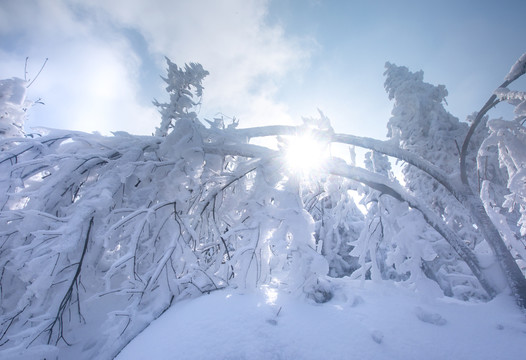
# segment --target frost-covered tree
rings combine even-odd
[[[410,110],[421,120],[405,130],[392,119],[392,133],[399,141],[382,141],[333,132],[326,117],[297,126],[274,126],[238,129],[236,120],[226,126],[221,118],[203,124],[196,113],[205,72],[198,64],[180,68],[169,61],[168,77],[170,104],[159,104],[162,120],[156,136],[134,136],[121,132],[111,137],[55,130],[36,138],[2,137],[0,144],[0,357],[71,357],[80,352],[91,358],[111,358],[173,303],[227,287],[249,290],[268,286],[320,302],[330,300],[333,289],[329,275],[340,276],[353,269],[356,276],[405,281],[416,288],[425,276],[437,281],[446,293],[450,284],[451,295],[492,297],[509,287],[520,306],[526,306],[526,281],[521,270],[522,252],[503,232],[516,229],[499,225],[497,206],[524,213],[524,131],[521,122],[489,121],[489,137],[475,131],[489,108],[478,112],[462,144],[459,171],[454,171],[450,153],[439,159],[437,151],[448,152],[447,132],[460,129],[451,118],[442,124],[444,114],[440,104],[445,90],[422,82],[420,76],[401,69],[406,80],[397,82],[398,102],[395,118]],[[353,145],[376,151],[363,168],[330,156],[326,159],[314,184],[304,185],[304,179],[286,168],[282,149],[251,144],[249,140],[259,137],[296,137],[308,131],[325,145],[335,142]],[[506,195],[503,205],[490,203],[481,183],[481,194],[474,184],[478,180],[474,148],[482,142],[481,157],[491,150],[506,171]],[[403,185],[390,175],[386,158],[382,154],[399,159],[429,175],[418,179],[407,166],[408,183]],[[362,219],[347,191],[358,183],[371,189],[367,194],[369,213]],[[430,152],[421,143],[426,123],[427,118],[438,148]],[[510,79],[525,73],[526,54],[511,71]],[[454,254],[452,262],[433,262],[443,248]],[[463,275],[457,284],[449,278],[452,273]],[[522,95],[505,94],[516,103]],[[517,229],[524,226],[523,216],[516,223]],[[413,85],[422,91],[416,100]],[[458,267],[444,271],[446,264]]]
[[[499,230],[523,272],[526,274],[526,192],[525,187],[526,149],[526,130],[523,125],[526,114],[524,109],[526,102],[526,94],[522,92],[512,92],[506,89],[499,88],[496,93],[499,94],[500,100],[507,100],[516,106],[516,118],[512,121],[497,119],[489,121],[488,125],[490,132],[489,136],[483,141],[479,154],[479,161],[483,167],[487,167],[488,160],[498,157],[501,168],[506,173],[504,185],[502,177],[493,176],[484,178],[481,184],[481,197],[485,204],[486,210]],[[490,168],[495,174],[497,169]]]
[[[31,103],[26,98],[26,89],[27,83],[25,80],[18,78],[0,80],[0,138],[11,137],[23,137],[25,133],[24,130],[24,125],[26,118],[26,111]]]
[[[399,208],[395,210],[393,205],[401,203],[389,196],[385,196],[379,191],[364,187],[362,190],[364,194],[361,202],[366,208],[366,215],[363,228],[359,236],[354,241],[352,254],[359,258],[360,269],[352,274],[353,278],[380,280],[385,279],[397,279],[408,277],[400,268],[401,262],[392,262],[387,258],[396,253],[402,254],[396,258],[406,261],[406,254],[400,252],[401,248],[396,241],[391,241],[402,229],[395,223],[405,210],[401,213]],[[375,152],[366,152],[364,164],[366,169],[371,172],[393,179],[391,171],[391,165],[387,157]],[[397,216],[393,216],[395,212]],[[407,239],[410,241],[415,239]]]
[[[362,203],[367,207],[365,224],[359,238],[355,242],[352,254],[359,257],[360,268],[352,274],[352,278],[370,279],[374,281],[391,280],[404,283],[412,287],[416,287],[428,277],[438,282],[438,279],[428,272],[424,262],[432,260],[436,256],[431,239],[438,237],[433,229],[428,226],[422,215],[418,210],[412,208],[405,202],[386,194],[382,191],[365,188]],[[392,181],[396,181],[391,171],[391,164],[387,157],[373,151],[365,154],[365,168],[369,171],[383,176]]]
[[[480,231],[482,242],[476,243],[477,247],[473,248],[473,242],[465,241],[462,234],[454,230],[457,224],[450,222],[434,210],[433,204],[426,203],[426,199],[417,198],[404,188],[386,178],[352,166],[345,166],[329,161],[327,167],[331,173],[353,179],[400,200],[407,202],[413,208],[419,210],[428,224],[439,233],[478,281],[489,297],[493,297],[507,285],[516,298],[519,306],[526,306],[526,280],[498,229],[498,224],[493,223],[485,209],[483,200],[467,181],[468,173],[473,174],[478,172],[466,170],[469,164],[477,164],[474,160],[475,154],[468,155],[476,146],[471,145],[471,139],[483,116],[493,106],[496,96],[492,96],[477,115],[466,135],[460,151],[460,172],[448,172],[410,149],[404,149],[390,141],[382,141],[345,134],[330,134],[331,141],[358,146],[376,151],[402,160],[426,173],[442,187],[460,204],[465,214],[454,212],[460,216],[467,215],[473,222],[472,228]],[[294,133],[294,129],[287,127],[267,127],[251,132],[262,136]],[[506,79],[504,87],[524,73],[526,56],[523,56],[513,67]],[[466,233],[472,231],[464,226],[460,228]],[[468,284],[468,297],[474,287]],[[432,98],[437,96],[436,91],[430,91]],[[468,279],[464,276],[464,284]]]
[[[359,177],[379,188],[385,189],[407,200],[409,204],[420,210],[428,223],[444,237],[464,262],[470,269],[489,295],[493,296],[502,289],[494,275],[484,274],[491,268],[490,263],[498,264],[500,273],[515,296],[520,306],[526,306],[526,281],[514,257],[510,252],[499,230],[499,225],[492,222],[484,207],[483,199],[470,187],[468,180],[469,152],[472,147],[471,140],[476,129],[489,109],[496,105],[496,95],[493,95],[477,114],[468,131],[461,148],[460,155],[460,174],[454,174],[447,173],[439,167],[412,152],[382,141],[348,135],[334,134],[334,141],[365,147],[403,160],[428,174],[442,186],[461,204],[472,219],[485,240],[484,244],[478,248],[478,255],[474,253],[458,235],[443,226],[442,219],[436,219],[437,214],[429,213],[427,207],[398,190],[393,186],[386,186],[385,181],[378,183],[364,174],[356,171],[346,172],[348,176]],[[501,88],[508,85],[526,72],[526,55],[523,55],[512,68]],[[481,260],[485,265],[481,266]]]
[[[459,146],[467,132],[467,124],[461,122],[446,111],[443,106],[447,92],[443,85],[434,86],[423,81],[423,71],[412,73],[406,68],[387,63],[385,87],[390,99],[394,100],[393,116],[388,121],[388,136],[398,143],[400,148],[406,149],[439,167],[448,174],[458,173]],[[405,184],[412,193],[425,201],[436,213],[441,214],[447,223],[472,249],[482,241],[482,235],[477,232],[469,215],[451,193],[423,171],[409,164],[405,164],[402,168]],[[473,292],[479,292],[477,280],[469,275],[469,270],[462,267],[458,261],[458,256],[447,242],[436,232],[427,232],[426,237],[435,249],[436,255],[433,259],[427,259],[424,265],[428,273],[440,283],[446,293],[462,297],[471,297]],[[470,158],[473,162],[475,157],[472,150]]]
[[[329,276],[334,277],[341,277],[350,275],[358,266],[357,257],[350,255],[353,248],[351,243],[356,241],[363,227],[364,216],[357,206],[351,194],[354,187],[350,180],[328,175],[307,197],[306,205],[315,222],[315,236],[322,255],[326,258],[329,264]]]
[[[357,239],[363,227],[363,214],[358,208],[353,198],[357,184],[345,178],[317,172],[319,169],[315,168],[314,171],[304,171],[300,169],[296,174],[289,174],[298,184],[302,198],[303,206],[313,218],[315,224],[314,233],[317,249],[329,263],[329,273],[331,277],[341,277],[350,275],[357,267],[357,258],[350,255],[352,248],[351,242]],[[285,154],[289,151],[288,147],[298,145],[294,140],[300,140],[300,149],[292,150],[294,156],[296,152],[309,151],[310,155],[306,162],[319,163],[323,166],[323,153],[328,151],[328,134],[333,132],[329,118],[319,110],[318,117],[303,117],[303,125],[297,129],[296,133],[291,142],[281,138],[279,145]]]
[[[230,127],[215,126],[207,128],[193,116],[183,116],[173,120],[166,136],[142,137],[120,133],[112,137],[66,131],[55,131],[37,138],[7,138],[2,140],[0,158],[0,219],[1,223],[0,280],[0,356],[55,356],[59,350],[62,358],[81,349],[89,358],[110,358],[174,302],[229,286],[249,289],[264,285],[319,298],[318,278],[326,275],[328,268],[326,261],[316,250],[313,219],[303,208],[297,183],[284,177],[282,167],[274,151],[249,144]],[[178,103],[161,108],[181,108]],[[192,109],[187,103],[184,110],[192,114]]]
[[[195,63],[185,64],[184,69],[179,67],[167,58],[166,59],[168,67],[167,71],[168,75],[163,79],[168,85],[166,89],[170,96],[170,103],[160,103],[154,100],[154,105],[159,107],[161,115],[161,122],[160,127],[156,129],[155,136],[166,136],[170,130],[179,119],[197,119],[197,115],[194,110],[200,103],[203,92],[202,80],[210,73],[203,69],[201,64]]]

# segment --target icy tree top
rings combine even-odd
[[[163,79],[168,85],[165,90],[170,94],[170,104],[162,104],[155,101],[154,104],[160,108],[162,119],[160,127],[156,129],[156,136],[166,136],[170,128],[172,128],[177,120],[185,118],[190,119],[194,119],[198,116],[192,110],[195,106],[199,104],[203,91],[202,80],[210,73],[203,69],[201,64],[195,63],[185,64],[184,68],[180,68],[166,57],[168,68],[168,77]]]
[[[19,78],[13,78],[0,80],[0,137],[19,137],[24,136],[23,128],[26,114],[25,109],[29,106],[29,102],[26,101],[26,81]]]
[[[423,71],[413,72],[409,71],[407,67],[386,63],[386,70],[384,74],[386,78],[384,85],[390,99],[396,101],[392,112],[392,116],[387,125],[388,129],[388,137],[400,140],[404,147],[408,146],[413,148],[417,145],[432,152],[442,151],[442,147],[450,147],[452,139],[451,132],[456,132],[459,127],[458,120],[446,111],[443,104],[448,93],[444,85],[435,85],[423,82]],[[436,149],[429,149],[430,143]],[[460,134],[454,134],[456,138]]]
[[[14,77],[15,78],[0,80],[0,103],[10,103],[13,105],[23,105],[26,95],[26,81],[22,79]]]
[[[408,68],[404,66],[399,66],[387,62],[385,65],[386,70],[384,74],[386,78],[384,85],[390,100],[394,99],[399,93],[421,94],[434,100],[440,102],[444,100],[448,93],[444,85],[440,85],[436,86],[423,82],[424,71],[410,72]]]

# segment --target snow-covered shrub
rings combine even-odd
[[[355,203],[350,192],[354,191],[352,182],[345,178],[329,175],[309,192],[304,193],[306,205],[315,220],[315,236],[322,254],[327,260],[329,264],[329,276],[334,277],[341,277],[349,275],[358,268],[357,257],[351,255],[352,243],[358,238],[364,223],[364,216]]]

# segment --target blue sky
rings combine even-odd
[[[270,19],[283,26],[286,32],[297,36],[306,35],[316,40],[318,47],[311,57],[310,69],[304,74],[304,83],[300,86],[294,81],[288,84],[284,100],[291,105],[302,101],[294,95],[294,88],[310,92],[300,108],[310,110],[313,103],[322,108],[332,120],[337,130],[378,137],[385,136],[385,122],[389,116],[392,104],[388,101],[383,88],[383,68],[386,61],[409,67],[413,71],[424,70],[425,80],[435,84],[445,84],[449,91],[448,110],[461,119],[480,108],[516,60],[526,49],[524,38],[526,31],[526,1],[378,1],[316,1],[284,0],[271,3]]]
[[[253,0],[197,1],[79,0],[1,0],[0,5],[0,78],[23,77],[25,56],[29,56],[29,77],[34,76],[45,58],[50,58],[41,76],[27,93],[31,99],[42,98],[46,105],[32,108],[28,125],[103,132],[122,130],[138,134],[151,134],[160,121],[151,103],[152,99],[166,100],[159,75],[164,75],[164,54],[180,65],[190,61],[200,62],[211,73],[205,82],[205,94],[200,116],[210,118],[220,113],[240,118],[242,127],[269,124],[299,124],[302,116],[314,116],[318,107],[328,115],[336,131],[383,138],[391,107],[383,88],[384,63],[388,61],[407,66],[413,71],[424,70],[426,82],[445,84],[449,91],[448,110],[461,119],[482,105],[516,60],[526,49],[525,0],[364,1],[292,0],[257,1]],[[523,79],[517,86],[526,87]]]

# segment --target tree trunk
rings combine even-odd
[[[522,308],[526,308],[526,279],[522,272],[506,245],[497,229],[486,212],[482,202],[477,196],[471,194],[462,201],[464,206],[469,209],[472,216],[483,235],[493,252],[504,275],[512,293],[516,299],[518,305]]]

